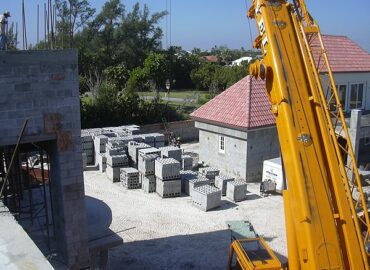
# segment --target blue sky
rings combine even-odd
[[[215,45],[226,45],[230,48],[251,48],[251,42],[248,21],[245,15],[246,11],[245,0],[172,0],[172,45],[177,45],[189,50],[195,47],[205,49],[209,49]],[[370,52],[370,0],[354,0],[350,1],[340,0],[307,0],[306,2],[311,13],[318,22],[323,33],[328,34],[346,35],[356,42],[363,48]],[[25,0],[26,4],[26,16],[28,40],[33,44],[36,40],[36,20],[37,4],[40,4],[40,9],[47,0]],[[0,0],[0,9],[8,10],[12,13],[11,22],[18,22],[19,30],[21,25],[21,0]],[[147,4],[152,12],[161,11],[166,10],[166,0],[142,0],[138,1],[130,0],[123,0],[127,10],[131,10],[133,3],[139,2],[143,4]],[[106,0],[91,0],[90,3],[99,11]],[[251,21],[252,34],[254,39],[255,35],[255,22]],[[161,24],[165,33],[166,31],[166,19]],[[166,34],[164,36],[164,46],[166,43]],[[246,1],[250,6],[250,0]],[[20,43],[22,43],[20,34]]]

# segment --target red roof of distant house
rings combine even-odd
[[[328,54],[329,61],[333,72],[370,72],[370,54],[350,39],[347,37],[343,36],[323,35],[323,41]],[[316,59],[316,62],[322,64],[323,62],[323,58],[320,59],[320,51],[318,46],[319,42],[317,38],[312,41],[314,58]],[[321,71],[326,71],[326,68]]]
[[[210,56],[205,56],[205,59],[209,62],[213,62],[214,63],[218,61],[218,57],[215,55],[208,55]]]
[[[199,108],[191,114],[193,119],[238,129],[250,129],[259,127],[268,126],[275,124],[275,118],[271,112],[271,105],[267,96],[265,82],[261,80],[256,80],[251,76],[247,76]]]

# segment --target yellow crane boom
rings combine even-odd
[[[369,234],[369,217],[353,150],[334,79],[318,25],[308,13],[304,0],[293,0],[292,4],[285,0],[253,0],[248,16],[255,19],[259,34],[255,41],[254,46],[261,49],[263,56],[262,62],[257,61],[250,69],[252,75],[266,80],[266,87],[272,106],[272,111],[276,116],[276,121],[289,190],[283,191],[286,221],[289,269],[369,269],[368,254],[366,250]],[[347,145],[341,144],[342,134],[346,139]],[[313,57],[313,50],[319,57]],[[357,195],[353,196],[355,190]]]

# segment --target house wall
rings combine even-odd
[[[230,174],[236,177],[244,179],[249,182],[256,182],[261,181],[263,164],[263,160],[274,158],[280,156],[280,149],[276,127],[270,127],[253,130],[246,132],[204,123],[196,122],[195,126],[199,129],[199,160],[204,162],[208,165],[217,167],[223,173]],[[225,153],[219,152],[219,138],[222,134],[225,138]]]
[[[258,182],[262,180],[263,161],[269,159],[275,158],[280,156],[280,146],[276,126],[264,128],[248,131],[248,136],[247,164],[246,178],[248,182]]]
[[[337,85],[341,85],[343,84],[347,85],[347,95],[346,93],[347,99],[347,104],[349,104],[350,92],[350,85],[354,83],[364,83],[364,110],[370,110],[370,72],[365,72],[361,73],[359,72],[356,72],[352,73],[334,73],[334,78]],[[349,113],[349,106],[347,105],[344,111]],[[322,78],[324,78],[323,75]],[[326,88],[325,85],[324,88]]]
[[[204,123],[196,122],[195,125],[199,130],[199,160],[210,166],[217,167],[224,174],[229,174],[237,178],[246,179],[246,167],[247,159],[246,161],[247,153],[247,136],[246,132],[238,131]],[[221,135],[225,136],[225,153],[219,153],[219,136]]]

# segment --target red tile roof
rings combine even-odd
[[[329,61],[333,72],[370,72],[370,54],[366,51],[360,47],[350,39],[348,37],[342,36],[323,35],[323,41],[328,54]],[[320,41],[316,38],[312,41],[314,58],[316,59],[316,63],[322,65],[323,59],[320,60],[320,51],[318,46]],[[321,71],[326,71],[326,68]]]
[[[275,118],[271,112],[271,105],[266,92],[265,82],[261,80],[256,80],[251,76],[247,76],[199,108],[191,114],[192,118],[201,122],[206,122],[242,130],[268,126],[275,124]]]
[[[205,56],[205,59],[209,62],[216,63],[218,61],[218,57],[215,55],[208,55],[210,56]]]

